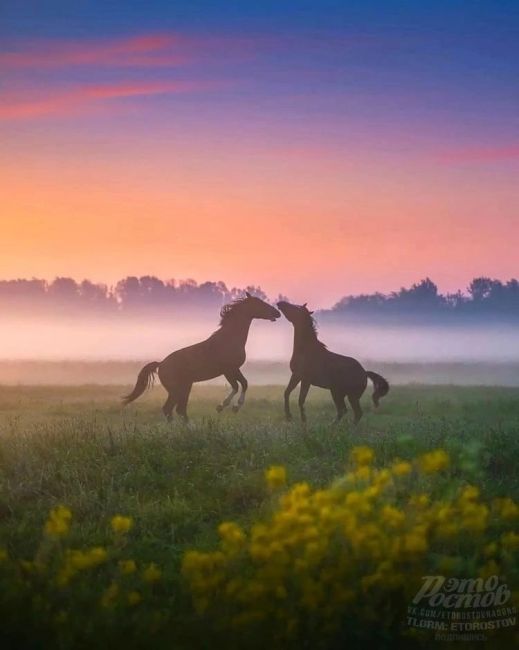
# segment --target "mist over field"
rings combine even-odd
[[[160,360],[175,349],[195,343],[211,334],[218,326],[218,319],[196,318],[170,319],[99,319],[71,318],[5,319],[0,322],[0,359],[82,360]],[[319,337],[333,350],[350,356],[396,362],[401,361],[519,361],[519,328],[506,324],[458,326],[343,324],[318,323]],[[248,359],[264,361],[283,361],[290,357],[292,342],[292,326],[282,319],[275,323],[256,321],[252,324],[247,345]]]
[[[132,383],[142,362],[162,359],[176,349],[202,340],[218,327],[218,319],[200,315],[182,318],[172,316],[165,318],[106,317],[88,318],[77,316],[71,317],[5,318],[0,321],[0,383]],[[318,326],[319,337],[333,350],[357,358],[369,368],[383,369],[394,382],[478,383],[519,384],[519,329],[508,324],[463,325],[449,326],[370,324],[363,323],[335,324],[323,320]],[[275,323],[256,321],[252,324],[247,345],[247,372],[254,383],[285,383],[288,377],[288,363],[292,349],[292,326],[284,319]]]
[[[0,381],[10,383],[132,383],[140,363],[159,361],[175,350],[203,340],[219,327],[219,314],[221,306],[243,298],[245,290],[273,304],[284,296],[268,297],[261,287],[230,288],[223,282],[167,281],[151,276],[122,278],[114,287],[60,276],[51,282],[36,279],[0,281],[0,366]],[[418,381],[468,383],[519,383],[519,373],[511,369],[519,365],[519,282],[513,279],[506,282],[480,276],[472,280],[465,293],[443,294],[429,278],[389,294],[346,295],[333,306],[316,311],[314,315],[321,340],[332,350],[358,358],[368,369],[396,363],[390,373],[392,381]],[[253,320],[247,343],[248,368],[251,380],[257,383],[285,383],[292,349],[292,326],[282,317],[277,323]],[[65,365],[63,361],[84,362]]]

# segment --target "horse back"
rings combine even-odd
[[[364,391],[367,381],[366,372],[362,366],[356,359],[332,352],[323,348],[318,348],[297,356],[291,363],[291,370],[308,381],[313,385],[328,389],[337,387],[347,391],[359,389]]]
[[[239,368],[246,361],[245,348],[240,348],[218,344],[210,338],[203,341],[180,349],[173,352],[162,361],[159,368],[159,377],[169,382],[184,379],[192,382],[205,381],[225,374],[230,370]]]

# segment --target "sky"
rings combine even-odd
[[[153,274],[165,279],[224,280],[229,286],[261,285],[272,297],[280,293],[316,307],[327,307],[345,294],[393,290],[430,275],[443,291],[463,289],[473,276],[488,275],[505,280],[518,275],[516,260],[519,229],[519,3],[448,0],[414,1],[196,1],[0,1],[0,227],[0,278],[69,276],[111,283],[124,276]]]

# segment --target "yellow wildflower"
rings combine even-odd
[[[354,473],[356,480],[361,481],[368,481],[371,477],[371,471],[370,467],[366,465],[363,465],[359,467],[358,468]]]
[[[403,476],[409,474],[412,470],[412,466],[410,462],[404,461],[397,461],[392,465],[391,472],[396,476]]]
[[[127,601],[130,606],[134,606],[138,604],[142,601],[142,597],[140,593],[135,590],[133,590],[128,593],[127,597]]]
[[[119,515],[115,515],[111,520],[111,526],[113,531],[117,534],[125,534],[129,532],[133,525],[133,519],[130,517]]]
[[[483,550],[483,554],[487,557],[491,557],[496,555],[498,548],[497,544],[495,542],[491,542],[485,546]]]
[[[94,567],[106,561],[108,556],[106,549],[102,547],[94,547],[89,550],[88,554],[89,558],[89,568]]]
[[[150,584],[158,582],[162,576],[162,571],[158,568],[156,564],[152,562],[144,569],[142,573],[142,577],[144,581],[150,583]]]
[[[7,561],[9,557],[8,554],[7,550],[4,548],[0,548],[0,563]]]
[[[387,469],[382,469],[375,473],[374,478],[374,482],[377,486],[384,487],[391,483],[391,471]]]
[[[462,509],[462,527],[471,532],[481,532],[486,528],[489,512],[488,508],[484,504],[480,504],[472,502],[467,502]]]
[[[128,559],[130,560],[121,560],[118,564],[120,572],[125,575],[131,574],[135,572],[136,570],[136,564],[134,560],[132,559]]]
[[[51,510],[44,528],[45,533],[50,537],[59,537],[67,535],[69,531],[72,514],[70,510],[64,506],[61,505]]]
[[[423,455],[419,458],[419,465],[422,471],[427,474],[435,473],[444,469],[449,466],[450,459],[447,453],[442,449],[438,449]]]
[[[374,458],[374,453],[373,449],[367,446],[357,446],[352,448],[350,455],[351,460],[357,465],[360,466],[370,465]]]
[[[266,470],[265,475],[265,479],[269,488],[274,489],[281,487],[286,483],[286,470],[284,466],[271,466]]]
[[[223,542],[228,545],[236,547],[240,546],[244,543],[246,538],[244,533],[240,526],[233,522],[223,522],[218,526],[218,531]]]
[[[384,523],[393,528],[399,527],[404,523],[405,519],[405,514],[401,511],[394,507],[390,505],[385,505],[382,509],[380,515],[381,515],[381,519]]]
[[[393,460],[387,468],[373,468],[373,451],[368,447],[357,447],[351,452],[355,465],[349,474],[335,481],[328,487],[313,491],[308,484],[296,484],[273,503],[274,511],[261,521],[244,530],[232,522],[223,522],[218,529],[221,540],[215,552],[189,552],[184,555],[182,570],[190,589],[196,611],[217,616],[223,611],[232,612],[230,620],[219,619],[225,628],[234,625],[247,627],[245,634],[255,634],[257,623],[262,620],[280,645],[289,640],[289,628],[297,635],[306,627],[304,619],[310,612],[324,646],[347,614],[354,614],[363,625],[373,625],[377,619],[372,609],[364,605],[366,591],[387,599],[389,607],[398,606],[397,593],[407,586],[408,578],[440,572],[444,575],[463,575],[468,565],[472,575],[503,575],[514,560],[513,552],[519,545],[519,535],[506,527],[498,532],[499,516],[513,517],[518,506],[510,499],[499,499],[494,504],[495,521],[490,522],[490,510],[476,487],[467,485],[454,496],[434,474],[449,465],[449,457],[443,449],[436,449],[412,461]],[[405,495],[396,477],[414,476],[417,467],[430,476],[427,480],[432,494],[443,494],[439,498],[424,494]],[[350,611],[347,604],[357,600],[360,606]],[[497,568],[496,557],[504,564]],[[489,522],[493,528],[487,532]]]
[[[460,495],[460,501],[473,501],[478,499],[480,492],[478,487],[472,486],[467,486],[463,488],[463,489]]]
[[[421,531],[413,531],[404,536],[404,549],[411,553],[422,553],[428,550],[428,546],[427,541],[423,532]]]
[[[58,586],[64,586],[68,584],[71,578],[75,576],[80,571],[94,568],[105,562],[108,558],[107,551],[102,547],[93,547],[84,551],[69,549],[66,552],[64,562],[62,566],[59,570],[56,579]]]
[[[429,499],[428,495],[424,494],[419,494],[417,495],[413,495],[409,500],[409,504],[415,507],[422,508],[426,508],[429,503]]]
[[[506,520],[511,519],[517,518],[519,515],[519,506],[510,498],[507,497],[503,498],[498,498],[493,501],[493,506],[496,511],[501,518]]]
[[[519,535],[511,531],[502,535],[501,540],[502,547],[508,550],[513,550],[511,551],[519,550]]]

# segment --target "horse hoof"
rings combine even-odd
[[[235,414],[239,412],[240,408],[239,406],[235,405],[232,408],[232,412],[235,413]]]
[[[220,404],[216,406],[216,410],[219,414],[220,413],[223,411],[224,407]]]

